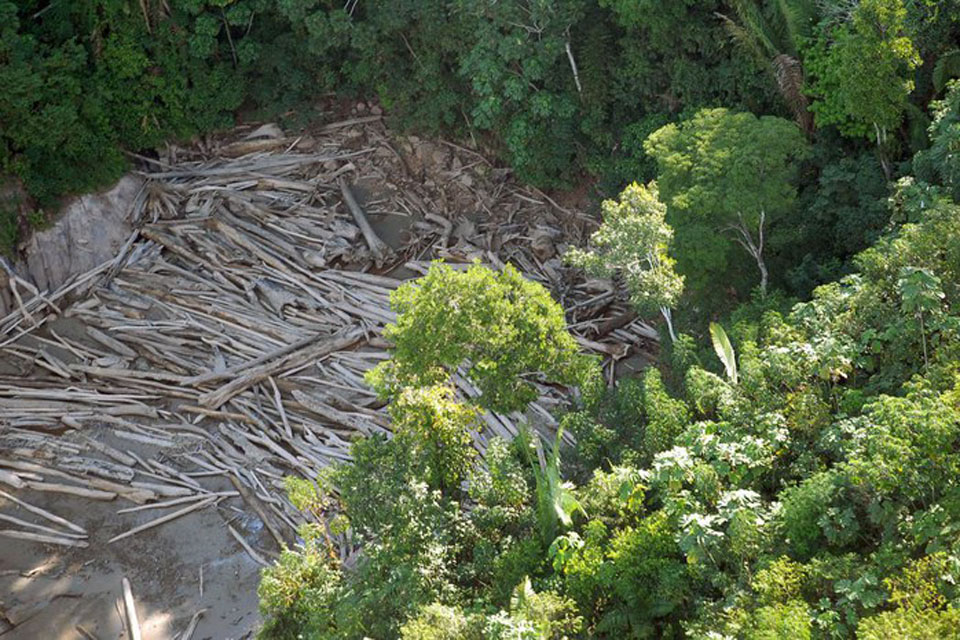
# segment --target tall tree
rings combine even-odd
[[[385,327],[384,336],[395,343],[390,358],[368,373],[368,380],[383,396],[396,397],[406,387],[421,387],[447,383],[461,366],[482,393],[477,402],[482,408],[505,412],[523,409],[539,395],[530,378],[539,374],[553,382],[576,385],[586,382],[594,370],[593,361],[580,353],[576,342],[568,331],[562,308],[542,285],[527,280],[510,264],[499,272],[477,264],[462,272],[435,262],[425,277],[399,287],[391,296],[391,307],[397,314],[396,323]]]
[[[672,341],[676,341],[671,312],[683,290],[683,278],[674,271],[675,260],[667,254],[673,238],[673,231],[665,221],[666,207],[660,200],[655,182],[645,186],[633,183],[622,192],[618,200],[607,200],[602,203],[603,224],[591,237],[592,251],[573,249],[566,256],[570,262],[597,276],[610,277],[617,273],[622,275],[633,305],[641,312],[658,311],[663,315]]]
[[[914,70],[922,63],[919,54],[911,39],[904,32],[907,13],[903,0],[862,0],[857,3],[832,3],[828,5],[831,9],[820,24],[819,35],[806,53],[807,68],[813,79],[808,90],[814,101],[811,107],[818,125],[835,124],[844,135],[874,139],[879,148],[883,146],[889,131],[899,127],[909,104],[908,99],[914,88]],[[886,159],[881,157],[889,179],[891,171]]]
[[[796,198],[795,176],[798,162],[807,152],[806,142],[798,126],[785,119],[769,116],[757,117],[749,113],[737,113],[724,109],[705,109],[686,122],[667,125],[650,136],[645,144],[646,151],[657,161],[659,169],[658,185],[667,207],[667,221],[676,231],[678,263],[681,273],[691,279],[695,290],[704,291],[730,279],[731,248],[738,243],[755,262],[760,273],[760,289],[765,293],[770,279],[764,255],[769,227],[793,212]]]

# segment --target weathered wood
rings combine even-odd
[[[87,538],[86,534],[69,533],[27,521],[5,514],[0,514],[0,520],[39,531],[59,537],[66,538]]]
[[[386,258],[391,252],[391,248],[382,241],[373,229],[368,220],[365,213],[357,201],[351,189],[345,180],[341,178],[339,183],[344,200],[363,236],[376,261],[379,262]]]
[[[17,498],[4,491],[0,490],[0,496],[17,504],[28,511],[45,518],[55,523],[66,527],[78,533],[83,534],[87,533],[83,528],[63,518],[38,507],[36,507]]]
[[[345,336],[329,339],[248,370],[241,376],[214,391],[201,395],[199,401],[201,405],[212,408],[218,408],[228,400],[242,391],[268,378],[285,370],[298,367],[307,362],[318,359],[330,354],[356,345],[362,338],[362,333],[356,330],[348,332]]]
[[[191,619],[183,633],[176,640],[191,640],[200,619],[207,610],[206,608],[197,611],[191,618]],[[201,591],[201,597],[202,595],[202,589]],[[202,572],[202,565],[201,570]]]
[[[162,516],[151,521],[133,528],[108,540],[107,543],[110,544],[126,538],[151,528],[155,527],[183,516],[192,512],[206,507],[214,503],[219,498],[213,497],[208,498],[172,513]]]
[[[246,504],[252,508],[260,518],[281,549],[287,546],[287,542],[280,534],[276,528],[271,518],[267,514],[260,502],[237,478],[235,475],[230,475],[229,479],[241,496]]]
[[[31,541],[62,546],[85,548],[89,546],[88,542],[81,540],[49,535],[38,534],[17,530],[4,529],[0,531],[0,536],[11,538]]]
[[[0,470],[0,482],[14,488],[22,488],[27,485],[20,477],[13,473],[5,470]]]
[[[118,496],[115,492],[111,492],[55,483],[28,481],[26,484],[28,488],[39,491],[51,492],[68,494],[91,499],[110,501]]]
[[[142,640],[142,633],[130,582],[125,576],[122,580],[122,591],[128,625],[128,629],[131,640]]]
[[[264,567],[269,566],[269,563],[253,549],[240,533],[235,530],[229,523],[227,526],[228,530],[231,534],[254,561]]]
[[[203,374],[184,380],[184,385],[198,386],[221,380],[233,378],[244,372],[271,361],[279,359],[322,340],[328,339],[329,335],[319,334],[314,334],[298,341],[262,355],[248,362],[236,365],[222,371]]]

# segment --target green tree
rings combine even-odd
[[[926,314],[935,314],[941,309],[945,296],[940,278],[927,269],[911,267],[903,267],[900,272],[898,283],[902,299],[901,308],[905,313],[914,314],[919,320],[925,367],[929,365],[926,330],[924,318]]]
[[[672,341],[676,341],[671,310],[676,304],[683,290],[683,278],[674,271],[675,261],[668,254],[674,231],[665,223],[666,207],[659,200],[656,183],[645,186],[633,183],[621,193],[618,201],[607,200],[602,203],[603,225],[591,236],[592,252],[573,248],[566,257],[571,263],[584,268],[590,274],[602,277],[610,277],[617,273],[622,275],[632,303],[641,313],[657,310],[663,315]]]
[[[592,360],[578,353],[577,343],[567,331],[563,310],[541,285],[527,280],[510,264],[497,272],[476,263],[463,272],[435,262],[424,278],[403,285],[391,295],[391,305],[397,316],[396,323],[385,327],[384,336],[394,342],[391,359],[380,364],[368,374],[368,380],[382,395],[395,396],[405,387],[427,386],[447,382],[461,365],[482,394],[476,401],[485,408],[505,412],[524,409],[538,394],[530,378],[541,374],[551,381],[571,385],[586,383],[594,369]]]
[[[955,201],[960,199],[960,81],[951,81],[944,100],[932,102],[933,120],[929,128],[930,140],[930,148],[917,154],[914,163],[918,176],[932,183],[941,184],[948,189]]]
[[[907,13],[903,0],[862,0],[857,3],[838,3],[821,23],[819,36],[806,53],[807,67],[813,79],[809,89],[814,101],[811,107],[819,126],[835,124],[844,135],[872,137],[880,147],[886,139],[887,133],[900,125],[914,86],[913,71],[921,62],[918,52],[904,30]]]
[[[694,290],[705,291],[729,283],[732,240],[746,250],[760,270],[760,290],[766,292],[769,276],[764,254],[768,228],[793,213],[796,196],[797,163],[808,150],[799,126],[781,118],[732,112],[726,109],[705,109],[688,121],[663,127],[648,138],[644,148],[656,159],[659,169],[658,185],[667,207],[667,220],[676,231],[678,262],[681,272],[690,279]]]
[[[440,385],[432,387],[404,388],[390,406],[393,428],[396,437],[408,440],[415,456],[424,461],[429,487],[448,492],[458,489],[470,470],[476,453],[471,436],[479,427],[476,408],[456,401],[454,390],[450,386]]]

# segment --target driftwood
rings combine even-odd
[[[62,546],[77,547],[84,548],[89,546],[88,542],[81,540],[56,536],[38,534],[17,530],[9,530],[5,529],[0,531],[0,536]]]
[[[130,636],[131,640],[142,640],[142,635],[139,620],[136,609],[136,605],[129,580],[125,576],[122,580],[122,585],[123,597]]]
[[[235,530],[232,526],[228,524],[227,529],[252,559],[262,566],[269,566],[269,563],[253,549],[240,533]]]
[[[14,488],[20,489],[26,486],[26,484],[20,477],[13,473],[5,470],[0,470],[0,482]]]
[[[199,397],[200,404],[208,407],[217,408],[234,396],[244,390],[284,370],[298,367],[312,360],[316,360],[336,351],[340,351],[356,344],[361,339],[362,335],[359,331],[351,331],[344,336],[322,342],[292,353],[276,360],[251,368],[235,379],[212,392],[203,395]]]
[[[236,476],[230,476],[230,480],[240,494],[244,501],[257,513],[264,525],[276,541],[281,549],[287,546],[287,542],[280,534],[273,522],[272,518],[268,516],[265,510],[258,499],[243,485],[236,479]]]
[[[45,518],[52,522],[64,526],[77,533],[84,534],[88,533],[83,528],[65,519],[40,508],[29,504],[1,490],[0,491],[0,496],[17,504],[30,512]]]
[[[508,263],[549,289],[566,310],[569,328],[586,350],[602,356],[610,376],[616,359],[656,346],[656,331],[631,313],[625,293],[611,282],[587,279],[559,259],[566,245],[583,243],[594,221],[539,192],[518,186],[476,152],[450,143],[389,139],[378,116],[335,123],[304,138],[287,138],[275,127],[206,142],[202,149],[178,147],[168,159],[145,160],[147,184],[129,215],[137,227],[117,256],[49,293],[17,280],[15,306],[0,321],[0,357],[24,372],[0,377],[0,484],[14,492],[36,489],[67,491],[82,500],[117,496],[138,503],[120,514],[175,507],[180,509],[119,535],[119,540],[237,494],[281,547],[295,540],[296,527],[310,516],[297,512],[284,493],[283,476],[293,474],[313,479],[326,464],[348,460],[353,439],[390,429],[388,413],[365,383],[364,374],[389,355],[390,344],[379,336],[385,325],[396,320],[388,299],[394,290],[440,257],[460,270],[476,259],[496,268]],[[23,524],[14,511],[0,519],[40,535],[83,541],[81,527],[1,491],[1,497],[49,521],[49,526]],[[542,386],[543,397],[530,407],[542,438],[553,439],[556,425],[551,413],[569,396],[565,389]],[[482,454],[491,436],[514,437],[522,416],[485,413],[474,443]],[[377,219],[401,224],[400,247],[391,251]],[[361,208],[350,185],[378,181],[385,182]],[[478,390],[459,374],[453,381],[461,398],[477,398]],[[80,330],[52,329],[48,321],[61,314]],[[237,490],[226,492],[210,488],[223,475]],[[429,179],[418,181],[411,167]]]
[[[91,499],[109,501],[116,498],[117,494],[113,492],[91,489],[56,483],[29,481],[25,484],[29,488],[38,491],[43,491],[68,494]]]
[[[231,497],[238,496],[240,493],[233,491],[209,493],[187,496],[172,499],[167,501],[122,509],[117,511],[118,514],[128,513],[151,509],[164,508],[188,502],[194,502],[209,497]]]
[[[108,544],[118,541],[146,530],[165,523],[192,512],[206,507],[214,503],[217,499],[215,496],[202,501],[161,517],[139,526],[133,528],[108,540]]]
[[[74,534],[63,532],[59,530],[19,519],[15,517],[3,514],[0,514],[0,520],[4,521],[24,527],[40,531],[60,537],[69,538],[86,538],[86,534]]]
[[[192,617],[186,628],[180,636],[178,636],[177,640],[191,640],[200,619],[207,609],[199,609]]]
[[[341,178],[339,182],[343,197],[357,225],[360,229],[368,246],[376,261],[380,262],[388,256],[391,252],[390,247],[383,242],[372,228],[367,218],[365,213],[357,201],[355,196],[346,181]]]

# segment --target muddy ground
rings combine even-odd
[[[82,640],[90,638],[129,638],[122,600],[121,579],[126,577],[131,581],[144,640],[155,640],[178,637],[198,610],[206,609],[193,635],[193,639],[250,638],[259,624],[256,589],[259,582],[259,567],[224,528],[224,521],[231,521],[253,540],[260,523],[242,511],[237,500],[222,502],[217,508],[198,511],[160,527],[109,545],[105,541],[124,530],[157,516],[153,510],[117,516],[117,505],[26,491],[21,494],[23,499],[55,512],[84,527],[91,535],[88,549],[63,549],[43,546],[31,541],[3,540],[0,556],[0,587],[6,619],[16,626],[0,637],[27,640]]]

